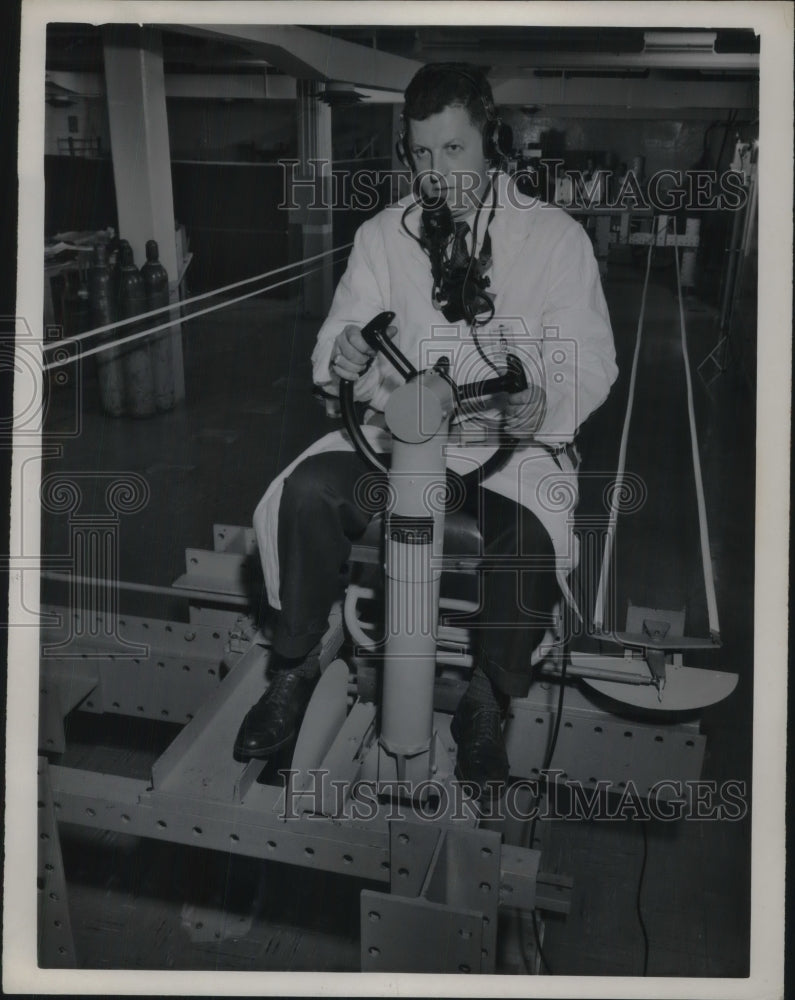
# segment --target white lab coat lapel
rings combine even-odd
[[[516,279],[515,271],[526,262],[521,251],[527,237],[527,225],[523,217],[525,213],[524,204],[521,214],[512,209],[508,198],[507,187],[510,182],[507,176],[500,173],[495,178],[497,205],[494,217],[488,229],[491,235],[493,264],[490,290],[495,296],[497,309],[499,309],[501,293],[505,293]],[[526,211],[536,210],[528,204]],[[515,189],[510,196],[516,201]],[[520,281],[519,288],[524,287],[524,283]],[[488,213],[489,209],[484,207],[484,212]]]

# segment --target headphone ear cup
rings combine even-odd
[[[484,157],[491,163],[498,163],[510,155],[513,145],[513,133],[511,127],[503,123],[500,117],[487,122],[484,129],[483,140],[483,147]]]
[[[482,147],[483,157],[491,164],[493,160],[492,127],[491,129],[492,124],[488,119],[484,124],[482,134]]]
[[[513,132],[512,127],[498,120],[496,131],[495,142],[496,149],[501,157],[509,157],[513,151],[514,142],[513,141]]]
[[[401,134],[396,142],[395,149],[396,155],[399,161],[413,172],[414,172],[414,163],[404,138],[404,135]]]

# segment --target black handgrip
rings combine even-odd
[[[373,318],[362,328],[361,333],[363,338],[370,348],[383,354],[397,371],[406,381],[417,375],[417,370],[405,356],[393,343],[387,333],[387,329],[395,317],[395,313],[391,311],[384,311]]]
[[[507,370],[503,377],[506,382],[506,386],[505,391],[511,394],[523,391],[528,388],[528,384],[524,367],[520,359],[511,353],[506,356]]]
[[[500,392],[506,392],[511,394],[523,391],[528,385],[524,368],[519,358],[512,354],[506,356],[507,371],[500,376],[478,382],[471,382],[457,388],[459,401],[473,400]]]
[[[362,337],[368,345],[374,350],[380,349],[382,340],[386,335],[386,331],[396,314],[391,311],[383,311],[370,320],[361,330]]]

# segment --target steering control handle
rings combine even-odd
[[[417,375],[417,370],[399,349],[394,345],[387,332],[388,328],[395,316],[393,311],[383,311],[367,323],[361,330],[361,335],[370,348],[383,354],[406,381]]]
[[[508,354],[506,358],[507,368],[506,372],[497,377],[469,383],[458,387],[457,394],[460,401],[467,401],[501,392],[506,392],[511,394],[523,391],[528,385],[523,365],[519,359],[514,354]]]
[[[449,358],[440,358],[432,370],[452,385],[456,404],[501,392],[516,393],[528,387],[523,365],[516,355],[508,354],[506,358],[507,370],[500,376],[456,387],[450,379],[449,371],[450,365]],[[391,311],[384,311],[373,318],[361,330],[363,338],[370,348],[384,354],[406,381],[416,378],[419,373],[392,341],[387,333],[387,329],[396,315]],[[342,379],[340,383],[340,404],[343,423],[357,452],[375,470],[384,474],[388,471],[380,455],[371,445],[359,423],[354,400],[354,379]],[[519,443],[519,438],[504,434],[495,453],[479,468],[459,478],[466,487],[484,480],[498,471],[508,462]],[[457,475],[448,471],[448,477]]]

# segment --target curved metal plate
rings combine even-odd
[[[319,766],[346,719],[349,670],[347,664],[341,659],[335,659],[324,671],[312,695],[301,726],[293,754],[291,768],[302,773]],[[296,776],[296,789],[303,788],[300,776]]]
[[[725,672],[671,665],[667,665],[665,685],[660,693],[654,685],[642,685],[582,677],[582,682],[610,698],[626,704],[654,711],[687,711],[705,707],[721,701],[733,692],[738,682],[738,675]]]

